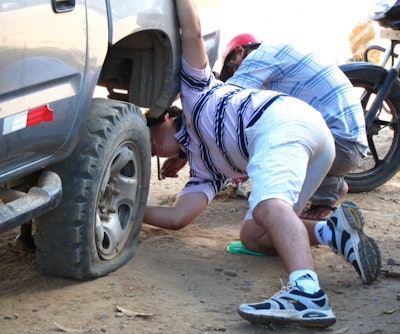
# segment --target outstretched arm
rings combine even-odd
[[[197,8],[193,0],[175,0],[179,22],[181,29],[181,39],[182,55],[192,68],[203,69],[207,63],[207,55],[203,39],[202,38],[201,27],[199,18]]]
[[[173,206],[147,206],[145,212],[144,223],[162,228],[173,230],[178,230],[188,225],[207,207],[208,203],[206,195],[200,192],[196,192],[180,196],[176,200]]]

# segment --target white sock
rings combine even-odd
[[[312,294],[318,292],[320,289],[318,278],[317,274],[314,271],[310,270],[299,270],[292,272],[289,276],[289,281],[292,282],[294,281],[301,290],[307,293]]]
[[[319,244],[324,245],[328,245],[331,243],[332,239],[332,231],[330,227],[328,226],[326,221],[319,221],[316,225],[314,231],[316,237]]]

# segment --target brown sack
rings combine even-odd
[[[348,37],[350,43],[351,51],[353,55],[353,61],[359,61],[363,60],[363,55],[367,46],[369,45],[369,42],[375,38],[376,34],[373,24],[370,20],[365,20],[358,23],[352,30]],[[369,54],[369,58],[371,61],[371,55],[374,59],[374,55]],[[374,63],[376,61],[373,59]]]

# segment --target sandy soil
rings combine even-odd
[[[167,231],[144,226],[137,251],[133,259],[124,267],[105,277],[89,281],[83,281],[43,276],[37,266],[34,255],[20,252],[13,246],[18,229],[7,232],[0,239],[0,333],[54,333],[58,332],[91,333],[204,333],[224,332],[229,333],[267,333],[274,331],[281,333],[396,333],[400,333],[400,287],[398,274],[400,270],[400,174],[381,188],[369,193],[348,195],[347,199],[355,201],[362,209],[367,222],[366,231],[376,239],[381,248],[384,274],[378,281],[369,286],[362,284],[352,267],[326,247],[321,246],[313,249],[317,269],[322,286],[328,294],[338,320],[334,326],[324,330],[289,327],[269,328],[248,323],[240,318],[236,310],[241,302],[257,301],[274,293],[280,288],[280,278],[286,283],[286,275],[279,257],[226,253],[227,242],[237,239],[242,218],[247,209],[247,201],[243,199],[233,199],[222,193],[193,224],[180,231]],[[158,181],[154,170],[149,203],[171,203],[185,180],[185,172],[177,179]]]

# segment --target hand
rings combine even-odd
[[[166,160],[165,160],[161,168],[161,176],[174,178],[178,177],[178,173],[186,164],[187,163],[187,159],[182,159],[178,157],[173,157]]]

